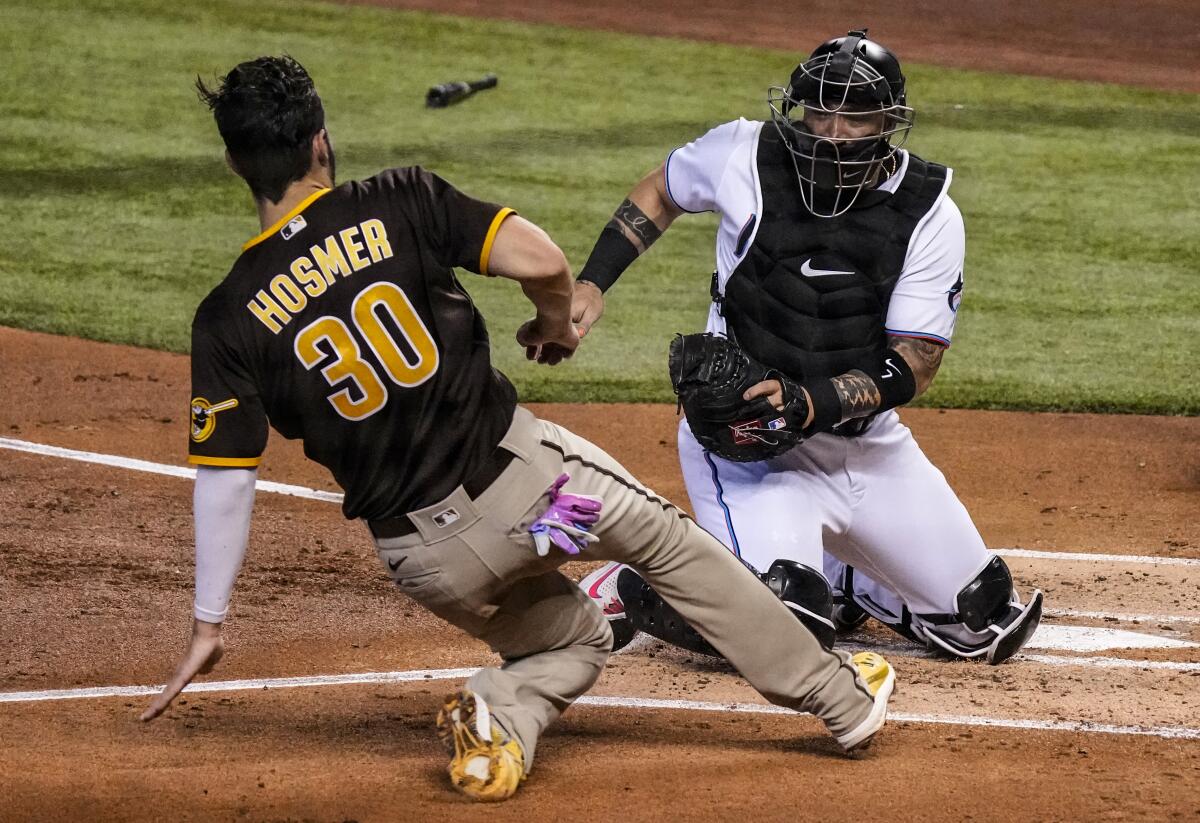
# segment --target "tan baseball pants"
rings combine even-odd
[[[616,560],[632,566],[770,702],[819,716],[836,736],[865,721],[874,703],[845,652],[826,651],[790,611],[714,537],[669,503],[640,485],[623,467],[596,445],[519,407],[501,445],[517,456],[494,483],[472,501],[461,487],[444,500],[409,515],[419,532],[401,537],[376,540],[379,554],[400,589],[437,615],[486,643],[505,661],[500,668],[485,668],[471,677],[467,686],[485,700],[500,725],[519,740],[531,767],[540,733],[599,678],[612,647],[612,634],[601,611],[578,586],[556,569],[571,557],[552,547],[549,557],[539,558],[527,529],[548,507],[546,490],[562,472],[571,475],[564,491],[603,497],[603,510],[593,533],[599,537],[579,559]]]

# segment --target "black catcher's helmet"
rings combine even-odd
[[[878,184],[895,170],[894,156],[905,141],[913,123],[913,110],[906,105],[905,79],[896,56],[884,46],[867,38],[865,28],[822,43],[792,74],[788,88],[771,87],[768,97],[774,123],[792,154],[805,206],[817,217],[835,217],[850,209],[864,189]]]

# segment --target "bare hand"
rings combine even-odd
[[[768,401],[778,410],[782,411],[784,406],[783,387],[779,380],[770,379],[758,383],[748,389],[744,392],[743,399],[749,401],[759,397],[767,397]]]
[[[774,378],[757,383],[744,392],[743,397],[747,401],[760,397],[767,397],[768,401],[779,411],[783,411],[785,402],[782,383]],[[812,407],[812,399],[807,389],[802,386],[797,389],[807,409],[807,413],[802,423],[802,428],[806,428],[813,423],[814,411]]]
[[[603,294],[597,286],[589,281],[576,281],[572,299],[571,312],[571,318],[580,338],[584,337],[603,314],[605,303]]]
[[[205,674],[211,671],[224,655],[224,644],[221,632],[221,625],[195,620],[193,626],[193,631],[188,650],[180,662],[171,680],[153,700],[139,718],[143,721],[149,721],[163,713],[173,700],[192,680],[198,674]]]
[[[539,363],[553,366],[570,357],[579,345],[580,337],[573,324],[567,322],[557,329],[548,328],[549,324],[539,315],[521,325],[516,334],[517,342],[526,348],[527,359],[535,360]]]

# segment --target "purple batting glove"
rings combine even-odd
[[[569,555],[577,555],[589,544],[600,539],[590,533],[590,528],[598,521],[603,502],[599,497],[564,493],[560,490],[570,478],[564,472],[547,491],[550,498],[550,506],[534,523],[528,530],[534,538],[536,551],[539,556],[546,557],[552,544]]]

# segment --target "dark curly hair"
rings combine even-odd
[[[222,79],[214,91],[198,77],[195,85],[200,98],[212,111],[222,138],[238,172],[245,180],[256,198],[279,202],[288,185],[307,174],[312,163],[311,147],[313,138],[324,128],[324,110],[310,75],[297,61],[287,55],[279,57],[262,57],[239,64]]]

